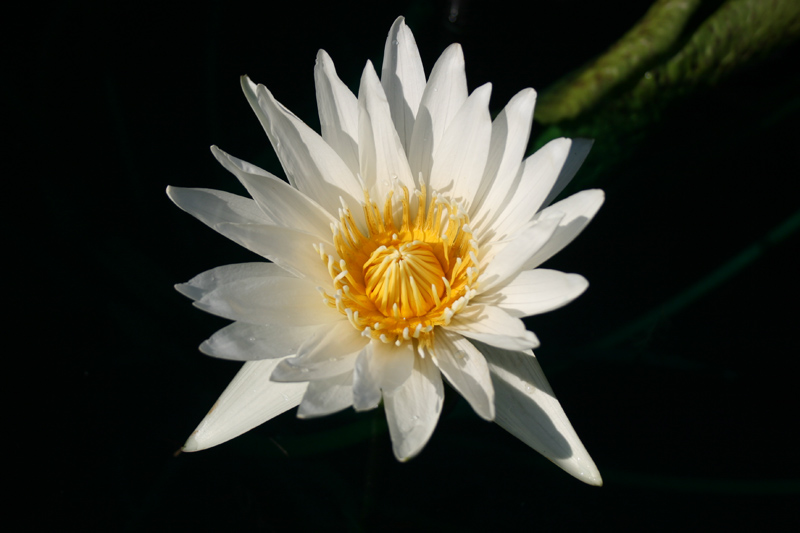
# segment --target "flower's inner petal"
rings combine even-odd
[[[368,62],[363,72],[359,93],[358,107],[359,115],[359,159],[362,178],[367,189],[376,192],[379,197],[383,197],[394,188],[395,182],[411,190],[415,187],[404,149],[392,119],[389,105],[372,63]]]
[[[492,128],[489,153],[481,183],[469,208],[469,213],[476,231],[480,231],[480,220],[476,218],[480,212],[491,213],[505,205],[515,189],[515,180],[523,157],[527,148],[537,94],[533,89],[527,88],[515,95],[492,123]]]
[[[328,415],[342,410],[353,405],[353,373],[352,368],[350,371],[330,378],[310,381],[297,412],[297,418],[313,418]]]
[[[356,97],[344,83],[339,79],[331,59],[324,50],[319,50],[314,71],[317,101],[320,120],[322,137],[336,152],[354,175],[359,172],[358,155],[358,105]]]
[[[487,83],[473,92],[448,126],[439,146],[435,149],[430,180],[430,187],[467,206],[471,204],[474,195],[479,187],[488,156],[491,134],[491,118],[488,107],[492,85]]]
[[[381,83],[384,89],[390,107],[392,120],[395,126],[404,150],[407,154],[411,141],[415,117],[425,88],[426,80],[421,58],[411,31],[405,24],[403,17],[398,17],[391,28],[384,47],[384,55],[381,76]]]
[[[384,404],[394,452],[398,460],[405,461],[417,455],[429,440],[434,430],[443,406],[444,391],[440,372],[433,362],[431,357],[415,357],[411,376],[403,385],[390,392],[384,394]]]
[[[447,128],[467,98],[468,95],[462,48],[457,44],[452,44],[444,51],[434,66],[422,97],[415,121],[408,153],[412,175],[416,177],[421,174],[424,179],[429,177],[433,162],[433,155]],[[429,184],[420,182],[420,186]]]
[[[487,420],[492,421],[495,415],[495,395],[486,361],[483,355],[467,339],[456,333],[445,331],[438,332],[434,340],[435,363],[451,384],[470,404],[478,415]]]

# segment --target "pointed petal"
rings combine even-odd
[[[319,326],[308,326],[290,327],[283,325],[270,324],[266,325],[256,325],[243,322],[236,322],[218,331],[200,345],[200,352],[213,357],[231,360],[246,361],[287,357],[295,354],[303,341],[313,334]]]
[[[186,283],[174,285],[177,291],[194,300],[198,300],[219,287],[226,284],[242,280],[255,279],[267,277],[286,277],[295,278],[289,273],[275,264],[263,262],[238,263],[214,268],[199,274]]]
[[[481,184],[470,207],[471,226],[479,229],[481,221],[486,222],[488,217],[493,217],[495,213],[483,205],[494,206],[495,210],[507,204],[507,196],[511,196],[516,188],[515,182],[519,168],[527,148],[536,98],[536,93],[533,89],[527,88],[515,95],[492,123],[489,153]]]
[[[268,259],[296,276],[305,278],[319,286],[330,286],[331,279],[325,263],[321,260],[319,252],[314,248],[320,245],[319,237],[308,233],[278,226],[251,224],[231,224],[225,223],[216,225],[217,231],[246,248]]]
[[[440,372],[433,362],[431,357],[415,357],[411,376],[404,384],[392,391],[384,394],[384,404],[395,456],[400,461],[406,461],[419,453],[431,437],[442,410],[444,393]]]
[[[322,137],[336,152],[354,175],[359,172],[358,161],[358,105],[356,97],[340,79],[337,74],[332,60],[324,50],[319,50],[314,70],[317,102],[320,118]]]
[[[495,396],[487,364],[483,355],[466,339],[459,334],[438,328],[434,340],[435,363],[451,384],[470,404],[478,415],[487,420],[492,421],[495,416]]]
[[[496,395],[496,422],[505,429],[563,469],[580,480],[592,485],[602,486],[602,478],[594,463],[574,430],[545,377],[536,359],[531,352],[525,353],[508,351],[484,345],[478,345],[486,357],[491,373]]]
[[[403,147],[407,154],[411,139],[414,121],[426,83],[422,61],[411,30],[406,26],[403,17],[398,17],[391,28],[385,44],[381,80],[390,107],[392,120],[396,128]]]
[[[320,240],[331,243],[330,224],[337,221],[318,204],[293,187],[269,173],[257,167],[230,155],[213,145],[211,149],[216,159],[228,170],[236,176],[245,187],[258,205],[277,225],[317,235]]]
[[[353,372],[351,371],[327,379],[310,381],[297,412],[298,418],[312,418],[329,415],[351,406],[353,402]]]
[[[565,213],[549,240],[534,254],[525,263],[522,269],[526,270],[536,268],[557,253],[578,236],[592,219],[604,202],[604,192],[596,188],[579,192],[545,209],[534,217],[534,221],[545,219],[555,213]]]
[[[553,210],[547,217],[543,217],[520,232],[503,246],[495,246],[490,255],[482,251],[481,263],[484,269],[481,275],[480,292],[489,292],[492,288],[503,285],[509,279],[516,276],[523,269],[526,262],[540,250],[551,238],[563,216],[563,214]]]
[[[439,145],[435,150],[429,183],[432,189],[442,193],[446,193],[456,200],[468,205],[472,202],[473,196],[479,187],[488,156],[491,133],[491,118],[488,107],[492,85],[487,83],[474,91],[466,101],[448,127]]]
[[[218,316],[257,325],[268,324],[282,326],[306,326],[331,323],[342,319],[341,314],[321,302],[321,298],[314,285],[303,279],[281,276],[250,278],[221,283],[214,289],[203,294],[201,298],[194,302],[195,306]],[[190,290],[193,281],[187,282],[190,287],[180,286],[181,292]]]
[[[411,143],[409,147],[409,162],[412,174],[416,178],[421,171],[424,180],[429,178],[433,160],[433,155],[447,128],[467,98],[467,88],[463,54],[460,44],[452,44],[444,51],[434,66],[420,102],[420,106],[415,120]]]
[[[543,269],[535,269],[521,272],[507,284],[489,293],[482,293],[471,302],[482,303],[498,307],[513,317],[525,317],[545,313],[564,306],[582,294],[588,287],[588,282],[584,277],[577,274],[568,274],[553,270]]]
[[[268,359],[266,360],[245,363],[206,416],[190,436],[183,447],[183,451],[190,452],[210,448],[242,434],[299,404],[307,385],[303,383],[273,383],[268,378],[281,359]]]
[[[358,103],[359,115],[359,156],[361,175],[369,191],[374,192],[382,199],[393,187],[396,180],[411,191],[415,187],[403,146],[393,123],[388,102],[371,62],[367,62],[361,80]]]
[[[218,223],[249,223],[274,224],[275,222],[257,206],[256,202],[248,198],[217,190],[193,188],[185,188],[169,186],[166,191],[170,199],[181,209],[195,217],[213,229]]]
[[[579,138],[573,139],[570,148],[568,157],[556,181],[547,197],[543,203],[543,206],[548,206],[561,192],[571,181],[583,163],[592,147],[594,140]]]
[[[487,305],[470,305],[468,310],[453,317],[449,325],[441,327],[447,330],[456,332],[466,337],[477,340],[495,346],[511,350],[523,350],[538,347],[540,343],[533,333],[527,330],[521,320],[510,315],[500,308]]]
[[[539,210],[565,164],[572,143],[570,139],[560,138],[551,141],[524,161],[518,187],[505,206],[498,208],[494,206],[485,206],[490,209],[498,209],[497,217],[487,228],[492,231],[496,238],[504,238],[510,235],[530,221]]]
[[[348,320],[337,313],[341,319],[316,330],[313,335],[306,339],[297,350],[297,355],[283,360],[272,375],[272,379],[276,381],[305,381],[321,379],[325,379],[351,371],[355,364],[356,357],[369,342],[367,338],[361,336]]]
[[[358,205],[357,198],[361,198],[362,191],[355,177],[333,148],[328,145],[320,136],[274,99],[271,93],[262,85],[255,85],[244,75],[241,81],[243,90],[251,106],[258,117],[276,152],[291,184],[318,203],[330,213],[338,213],[340,195],[350,205]]]

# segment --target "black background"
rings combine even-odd
[[[21,298],[9,336],[25,336],[25,349],[10,348],[23,391],[11,403],[13,457],[25,458],[20,495],[43,506],[25,519],[33,531],[52,523],[89,530],[442,531],[541,530],[626,531],[763,529],[788,532],[795,524],[800,471],[796,419],[798,336],[797,232],[777,240],[769,233],[798,213],[798,55],[795,45],[709,89],[674,102],[624,160],[585,185],[605,189],[608,201],[583,235],[545,266],[584,275],[592,283],[587,293],[566,308],[528,321],[543,343],[537,354],[563,406],[606,480],[603,489],[582,485],[496,426],[482,422],[452,390],[433,438],[421,455],[405,465],[395,462],[381,412],[358,415],[348,412],[315,421],[298,421],[291,412],[208,452],[174,455],[239,367],[234,363],[209,359],[195,347],[227,322],[194,309],[172,286],[214,266],[257,259],[173,206],[163,191],[168,184],[243,192],[237,181],[216,163],[207,148],[212,144],[283,176],[264,133],[240,91],[238,78],[245,72],[316,129],[313,58],[320,47],[330,52],[341,78],[355,91],[366,59],[380,66],[386,33],[396,16],[405,15],[419,46],[427,73],[448,43],[463,44],[470,90],[493,81],[493,112],[524,86],[541,90],[609,47],[645,13],[649,1],[530,3],[524,11],[507,2],[340,2],[283,4],[224,2],[161,5],[60,3],[17,20],[27,33],[18,41],[13,86],[19,88],[25,117],[7,151],[9,180],[26,190],[7,199],[9,232],[25,266],[22,284],[9,275],[12,299]],[[662,305],[689,294],[689,301],[615,343],[603,340]],[[603,157],[602,150],[591,153],[584,166],[589,169]],[[452,7],[459,7],[455,23],[447,19]]]

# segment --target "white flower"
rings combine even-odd
[[[367,62],[356,97],[337,77],[332,61],[323,50],[317,55],[315,78],[322,137],[275,100],[266,88],[242,77],[242,87],[280,159],[290,184],[213,146],[213,155],[244,184],[253,200],[215,190],[168,188],[169,197],[180,207],[229,238],[271,261],[223,266],[204,273],[176,288],[206,311],[236,321],[200,345],[206,355],[247,362],[185,444],[186,452],[212,447],[237,436],[297,405],[299,418],[322,416],[353,406],[357,410],[373,409],[383,400],[395,456],[401,461],[415,456],[430,439],[443,405],[442,374],[484,420],[493,420],[571,474],[588,483],[601,485],[600,475],[553,394],[531,349],[539,343],[519,318],[556,309],[580,295],[588,285],[582,276],[537,268],[576,237],[603,203],[603,191],[587,190],[548,206],[573,176],[590,149],[590,141],[554,140],[524,161],[536,95],[532,88],[519,92],[492,122],[488,108],[491,86],[487,83],[468,96],[462,51],[457,43],[444,50],[427,80],[412,33],[398,17],[387,38],[381,78]]]

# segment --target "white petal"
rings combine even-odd
[[[215,446],[240,435],[299,404],[307,385],[303,383],[276,383],[269,380],[270,374],[281,359],[269,359],[245,363],[208,413],[184,444],[183,450],[188,452],[197,451]]]
[[[398,17],[391,28],[385,44],[381,80],[391,111],[391,116],[406,154],[411,141],[414,121],[426,83],[422,61],[411,30],[406,26],[403,17]]]
[[[521,320],[510,315],[501,309],[487,305],[470,305],[468,310],[455,316],[447,326],[442,327],[447,330],[454,331],[466,337],[477,340],[495,346],[511,350],[523,350],[538,347],[540,343],[533,333],[527,330]]]
[[[499,307],[513,317],[525,317],[545,313],[564,306],[582,294],[588,286],[588,282],[584,277],[577,274],[568,274],[553,270],[543,269],[535,269],[521,272],[507,284],[488,293],[482,293],[471,301]]]
[[[527,261],[539,251],[550,240],[564,214],[554,211],[547,217],[543,217],[522,230],[502,247],[496,246],[492,253],[486,253],[482,250],[481,264],[485,266],[480,278],[481,282],[480,287],[481,292],[488,292],[494,287],[502,285],[509,279],[516,276],[522,270]]]
[[[384,394],[384,404],[395,457],[401,461],[406,461],[419,453],[431,437],[442,410],[444,393],[440,372],[433,362],[431,357],[415,357],[413,370],[409,379],[401,386],[392,391]]]
[[[183,284],[178,284],[174,287],[182,294],[194,300],[198,300],[219,287],[226,284],[242,280],[279,276],[280,277],[295,277],[275,264],[263,262],[252,262],[227,265],[214,268],[197,275],[188,282]]]
[[[410,190],[415,188],[404,149],[392,120],[388,102],[371,62],[367,62],[361,80],[358,99],[359,121],[359,158],[361,175],[368,189],[377,193],[378,198],[382,199],[393,187],[395,180]]]
[[[298,418],[313,418],[332,414],[351,406],[353,401],[352,383],[353,379],[353,372],[351,371],[323,380],[315,380],[310,382],[301,402],[297,414]]]
[[[215,146],[211,146],[212,153],[221,164],[239,179],[262,210],[279,225],[319,236],[320,241],[331,242],[330,224],[337,221],[318,204],[293,187],[271,174],[253,165],[229,155]]]
[[[359,376],[360,379],[368,379],[374,381],[382,391],[391,391],[402,385],[411,375],[415,353],[412,343],[404,343],[398,346],[392,343],[385,343],[378,341],[372,341],[370,350],[364,353]]]
[[[492,421],[495,416],[495,396],[487,364],[483,355],[466,339],[459,334],[438,328],[435,333],[434,341],[435,363],[451,384],[470,404],[478,415],[487,420]]]
[[[467,88],[463,54],[460,44],[452,44],[444,51],[434,66],[422,97],[415,121],[409,152],[409,162],[413,176],[417,177],[419,172],[427,181],[432,165],[433,155],[447,128],[467,98]]]
[[[243,322],[236,322],[218,331],[200,345],[200,351],[209,356],[232,360],[245,361],[287,357],[296,353],[302,342],[315,332],[319,326],[310,326],[290,327],[283,325],[256,325]]]
[[[499,209],[496,217],[486,229],[492,231],[495,238],[502,238],[512,234],[527,223],[539,210],[550,191],[565,163],[572,143],[570,139],[560,138],[551,141],[524,161],[519,184],[513,195],[508,199],[508,203]],[[487,205],[485,207],[493,210],[497,207]]]
[[[353,379],[353,406],[356,411],[362,411],[375,408],[379,405],[381,398],[381,393],[377,377],[371,371],[369,363],[372,356],[373,347],[375,343],[370,342],[359,354],[356,360]]]
[[[491,93],[491,84],[487,83],[474,91],[466,101],[448,127],[439,145],[434,152],[434,159],[429,182],[432,189],[447,194],[454,199],[469,205],[479,187],[488,155],[492,126],[488,106]]]
[[[338,154],[354,175],[359,172],[358,159],[358,105],[356,97],[344,83],[340,80],[330,57],[323,49],[318,52],[314,71],[317,102],[321,126],[322,137]]]
[[[341,319],[341,314],[321,302],[321,297],[313,285],[303,279],[287,277],[263,277],[238,280],[219,284],[214,290],[206,293],[198,300],[194,302],[195,306],[208,312],[222,317],[257,325],[268,324],[288,326],[306,326],[330,323]],[[189,290],[184,286],[180,286],[178,290]]]
[[[340,206],[340,196],[350,205],[358,205],[357,199],[362,198],[362,191],[355,177],[333,148],[328,145],[319,135],[274,99],[271,93],[262,85],[257,86],[244,75],[241,81],[243,90],[251,106],[257,115],[275,150],[291,184],[325,208],[329,213],[337,213]]]
[[[594,141],[589,139],[583,139],[579,138],[572,140],[568,157],[556,181],[547,197],[543,203],[544,206],[548,206],[571,181],[583,163],[592,147]]]
[[[314,247],[320,245],[320,239],[316,235],[279,226],[252,224],[226,224],[218,224],[215,229],[227,237],[248,249],[272,261],[293,274],[299,277],[305,278],[320,286],[329,286],[332,281],[326,265]]]
[[[579,192],[545,209],[534,217],[534,220],[544,219],[555,213],[565,213],[549,240],[534,254],[525,263],[523,269],[527,270],[537,267],[554,255],[575,239],[592,219],[604,202],[604,192],[596,188]]]
[[[515,180],[523,157],[527,148],[536,98],[536,93],[533,89],[527,88],[515,95],[492,123],[492,127],[489,154],[480,186],[470,207],[471,226],[477,229],[482,222],[487,222],[486,218],[495,214],[491,209],[483,208],[484,204],[494,206],[496,209],[507,204],[506,196],[512,194],[516,187]]]
[[[563,469],[577,478],[591,485],[602,485],[602,478],[594,463],[575,432],[545,377],[536,359],[531,352],[525,353],[507,351],[484,345],[479,345],[489,365],[496,394],[496,422],[505,429]]]
[[[368,343],[369,339],[362,337],[346,318],[342,318],[339,313],[340,320],[317,330],[313,335],[306,339],[298,349],[296,357],[287,358],[278,366],[272,376],[274,381],[306,381],[320,379],[326,379],[352,370],[357,356]]]
[[[213,228],[220,223],[248,223],[275,224],[273,220],[261,210],[253,200],[226,192],[208,189],[186,188],[168,186],[167,193],[171,200],[180,208],[198,219],[207,225]]]

